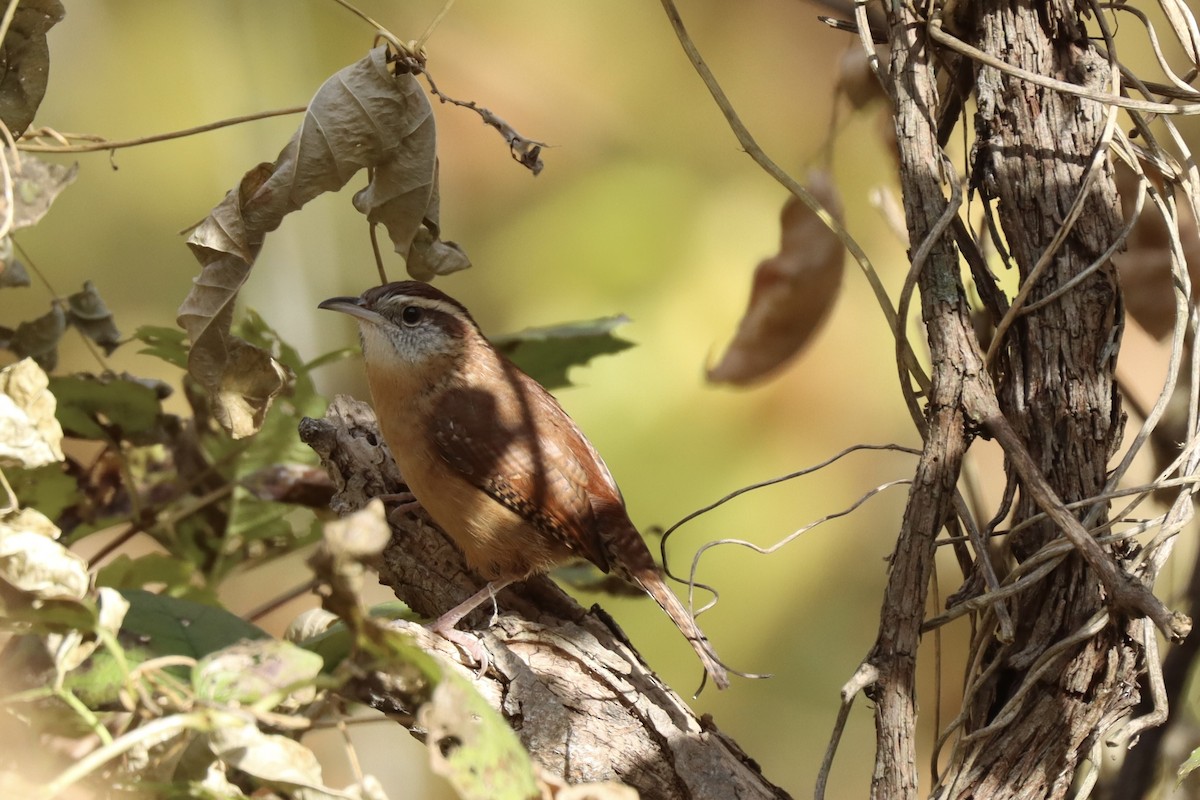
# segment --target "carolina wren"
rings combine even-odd
[[[427,284],[405,280],[369,289],[359,297],[334,297],[318,306],[349,314],[358,320],[367,376],[381,431],[413,496],[462,551],[469,565],[489,581],[485,588],[439,618],[431,628],[476,655],[454,626],[468,613],[509,583],[545,572],[573,556],[583,556],[605,572],[611,570],[640,586],[660,605],[691,644],[717,687],[728,687],[728,675],[693,618],[667,586],[646,545],[628,516],[620,491],[600,455],[555,400],[541,385],[518,368],[488,343],[463,304]]]

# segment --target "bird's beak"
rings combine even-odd
[[[387,321],[379,314],[365,305],[365,301],[360,297],[339,296],[327,299],[318,305],[318,309],[332,310],[344,313],[363,321],[375,324],[383,324]]]

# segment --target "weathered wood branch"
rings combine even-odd
[[[756,764],[706,717],[698,718],[678,695],[662,683],[636,652],[614,622],[597,605],[586,611],[547,578],[537,578],[499,592],[494,623],[487,607],[467,619],[491,655],[491,668],[480,678],[454,646],[417,625],[399,622],[429,650],[457,665],[474,679],[476,688],[507,718],[537,762],[551,774],[571,783],[612,780],[632,786],[648,799],[787,798],[787,793],[765,780]],[[305,419],[300,425],[301,438],[319,454],[337,489],[331,507],[342,515],[361,508],[374,496],[401,491],[402,479],[378,432],[374,415],[368,405],[339,395],[322,420]],[[380,580],[420,615],[435,616],[481,588],[483,581],[468,571],[450,540],[422,516],[407,514],[392,519],[393,537],[379,564]],[[394,714],[404,710],[401,694],[389,695],[388,675],[379,675],[364,684],[363,701]]]
[[[1114,266],[1104,261],[1072,290],[1016,320],[995,348],[998,393],[968,393],[969,410],[1004,448],[1019,493],[1011,521],[1014,526],[1045,511],[1047,516],[1007,542],[1015,562],[1033,558],[1045,544],[1065,535],[1077,548],[1031,590],[1009,599],[1016,636],[1011,644],[981,639],[968,680],[964,726],[938,790],[939,798],[1059,798],[1071,791],[1080,765],[1110,726],[1131,711],[1143,662],[1140,631],[1147,615],[1175,639],[1185,634],[1191,622],[1170,612],[1125,569],[1132,554],[1127,542],[1101,548],[1088,531],[1107,522],[1107,504],[1099,501],[1072,515],[1064,506],[1103,494],[1108,462],[1120,441],[1123,418],[1112,376],[1124,315]],[[1104,154],[1105,106],[1038,86],[989,66],[976,70],[977,117],[973,175],[985,200],[993,199],[1008,249],[1019,270],[1026,303],[1032,305],[1101,260],[1121,228],[1111,169]],[[1066,1],[984,0],[964,8],[956,23],[973,46],[1019,69],[1101,89],[1110,71],[1088,38],[1076,4]]]
[[[892,41],[891,77],[900,160],[900,172],[909,237],[922,261],[914,264],[932,362],[931,385],[926,412],[928,434],[909,496],[892,561],[876,642],[866,661],[878,672],[875,685],[866,692],[875,701],[876,755],[871,791],[874,798],[916,798],[919,789],[916,744],[916,659],[938,534],[954,510],[955,489],[968,441],[969,421],[961,398],[966,382],[986,378],[959,275],[959,263],[952,227],[941,223],[949,204],[944,194],[942,164],[935,123],[938,100],[934,65],[929,61],[923,34],[903,9],[890,20]]]

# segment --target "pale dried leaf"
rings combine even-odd
[[[8,533],[14,533],[19,532],[36,534],[52,540],[57,540],[61,535],[61,531],[54,522],[39,511],[32,508],[23,508],[18,510],[9,512],[0,519],[0,527]]]
[[[46,90],[49,70],[49,49],[46,36],[49,29],[64,18],[65,11],[60,0],[23,0],[17,9],[0,51],[0,117],[14,136],[20,136],[32,122]]]
[[[337,615],[322,608],[312,608],[301,613],[289,624],[283,635],[283,640],[294,643],[299,643],[326,632],[329,628],[338,623],[340,619]]]
[[[433,771],[447,779],[462,800],[523,800],[537,795],[537,781],[530,757],[508,725],[466,681],[456,675],[446,674],[435,688],[431,699],[417,710],[417,723],[425,732]]]
[[[263,350],[231,335],[225,343],[228,347],[226,360],[217,388],[213,410],[214,417],[235,439],[251,435],[259,430],[274,398],[290,386],[294,377],[289,369]]]
[[[709,382],[743,385],[763,379],[784,366],[809,340],[829,314],[839,291],[843,272],[845,251],[841,242],[806,204],[792,196],[785,204],[781,217],[781,244],[779,253],[759,264],[755,271],[749,304],[733,341],[718,364],[708,371]],[[835,219],[842,220],[840,199],[828,175],[822,171],[810,174],[808,189]]]
[[[12,181],[13,195],[13,213],[12,230],[17,230],[35,225],[45,216],[54,200],[62,190],[76,179],[79,165],[64,166],[43,161],[27,153],[18,156],[5,147],[5,156]],[[0,194],[0,218],[7,214],[5,198]]]
[[[19,466],[30,469],[64,460],[61,446],[63,431],[55,415],[56,401],[48,388],[48,376],[32,359],[25,359],[0,371],[0,467]]]
[[[241,724],[227,724],[219,726],[208,735],[209,746],[221,762],[269,784],[281,784],[317,788],[323,786],[322,770],[316,756],[306,746],[284,736],[262,733],[248,716]]]
[[[84,664],[103,643],[98,637],[84,638],[79,630],[73,630],[67,633],[52,632],[45,634],[45,645],[47,652],[53,653],[56,666],[60,673],[70,672]],[[99,608],[97,622],[99,628],[116,636],[131,605],[117,590],[105,587],[97,590],[97,597]]]
[[[467,264],[454,255],[452,244],[438,242],[435,136],[429,102],[411,74],[393,75],[384,46],[326,80],[310,103],[303,122],[273,164],[262,164],[250,171],[189,237],[189,244],[203,268],[179,311],[178,321],[192,340],[188,371],[216,396],[223,385],[231,380],[229,362],[235,348],[229,329],[234,303],[267,234],[278,227],[286,215],[322,193],[341,189],[361,168],[375,167],[375,179],[355,197],[355,205],[372,220],[385,224],[396,247],[422,275],[458,269]],[[222,424],[261,418],[264,409],[217,411]],[[270,377],[271,368],[265,353],[260,368]],[[221,395],[218,404],[231,396]]]
[[[361,561],[376,557],[390,541],[391,530],[388,524],[383,503],[378,498],[374,498],[362,509],[325,525],[324,532],[325,545],[331,555],[340,560]]]
[[[455,242],[441,242],[439,222],[440,195],[438,190],[435,130],[427,99],[414,81],[412,85],[414,107],[423,104],[425,117],[421,124],[392,151],[387,159],[376,165],[372,181],[354,196],[354,205],[370,222],[384,224],[396,252],[405,258],[407,272],[415,279],[426,280],[470,267],[470,261]]]
[[[269,638],[238,642],[201,658],[192,671],[192,683],[198,697],[205,700],[227,704],[252,705],[273,694],[295,687],[296,696],[280,701],[293,705],[299,702],[311,702],[315,691],[311,683],[319,673],[323,663],[320,656],[288,642]]]
[[[0,520],[0,580],[38,600],[65,599],[82,600],[86,594],[89,584],[89,579],[86,561],[37,529],[32,529],[23,518],[10,517]]]
[[[635,788],[612,781],[606,781],[581,784],[567,785],[553,792],[553,800],[638,800],[639,794]]]

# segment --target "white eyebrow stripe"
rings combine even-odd
[[[443,313],[452,316],[459,317],[463,316],[462,309],[455,305],[441,300],[411,295],[396,295],[386,300],[383,305],[389,310],[401,306],[418,306]]]

